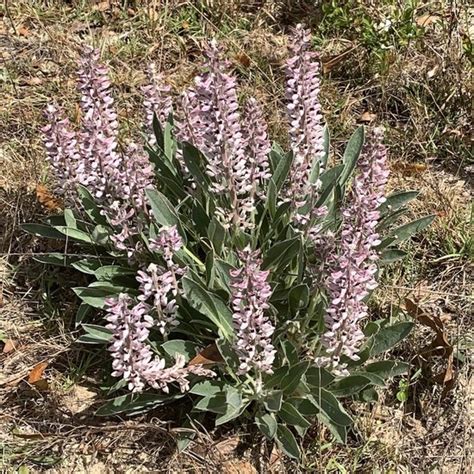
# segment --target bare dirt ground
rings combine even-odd
[[[472,343],[472,262],[471,190],[473,162],[469,151],[472,45],[472,15],[465,2],[414,1],[409,9],[406,2],[384,1],[313,2],[297,1],[104,1],[50,1],[17,0],[2,3],[0,30],[0,324],[0,469],[4,472],[198,472],[428,472],[467,473],[472,469],[471,448],[473,386],[469,366]],[[316,425],[304,441],[304,458],[299,466],[287,462],[275,448],[253,445],[251,436],[238,431],[206,431],[205,427],[186,453],[176,454],[173,441],[172,413],[154,412],[131,419],[104,419],[93,416],[104,397],[100,390],[100,362],[95,353],[74,343],[81,331],[74,330],[73,318],[77,306],[70,287],[77,285],[77,275],[44,267],[33,260],[34,254],[51,250],[51,245],[23,233],[18,225],[38,220],[56,207],[46,192],[48,180],[40,131],[44,122],[42,111],[53,98],[67,108],[73,121],[78,119],[74,73],[80,45],[85,41],[100,48],[111,69],[123,134],[135,133],[141,122],[140,91],[147,62],[155,60],[177,93],[190,83],[198,68],[204,43],[215,35],[224,46],[245,93],[251,90],[264,103],[273,138],[280,139],[285,129],[283,87],[287,29],[301,20],[311,26],[323,64],[323,111],[330,126],[336,159],[341,145],[358,124],[385,124],[391,157],[391,189],[420,189],[420,199],[411,207],[411,217],[435,213],[438,217],[429,230],[406,245],[409,257],[386,271],[373,303],[373,313],[390,314],[409,300],[418,306],[407,308],[417,322],[415,331],[395,355],[412,363],[411,375],[388,389],[376,404],[350,407],[358,415],[354,434],[345,448],[331,442],[329,434]]]

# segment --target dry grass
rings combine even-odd
[[[268,453],[265,446],[255,448],[242,433],[202,433],[187,454],[178,455],[173,451],[172,432],[163,420],[169,419],[170,413],[153,413],[130,421],[97,419],[92,412],[102,399],[95,357],[75,346],[71,320],[76,305],[69,289],[71,275],[47,271],[32,261],[32,254],[49,250],[45,243],[25,235],[17,226],[22,222],[35,221],[45,212],[36,201],[35,187],[48,180],[39,130],[43,122],[42,109],[53,98],[59,99],[77,121],[74,69],[80,43],[89,41],[102,49],[104,58],[111,64],[123,131],[127,133],[140,123],[140,93],[147,61],[157,60],[176,92],[188,85],[197,69],[205,40],[216,34],[227,50],[244,94],[251,92],[263,100],[273,136],[281,139],[285,128],[282,95],[286,27],[302,19],[314,18],[315,39],[326,67],[323,85],[323,108],[331,128],[337,156],[340,146],[367,111],[387,127],[393,167],[392,189],[421,189],[421,197],[411,209],[412,216],[436,212],[438,217],[431,229],[408,245],[409,259],[384,275],[384,284],[375,301],[375,310],[391,314],[406,296],[417,300],[427,310],[444,316],[450,342],[468,357],[472,316],[472,243],[469,177],[469,66],[466,53],[468,12],[455,2],[421,2],[414,15],[432,14],[440,18],[429,25],[421,39],[383,54],[383,60],[376,60],[355,29],[344,33],[336,22],[319,35],[320,10],[303,1],[218,1],[194,2],[173,0],[138,2],[82,2],[20,0],[3,3],[0,30],[0,53],[3,64],[0,77],[0,239],[3,256],[0,267],[0,332],[17,343],[16,350],[0,355],[0,381],[2,468],[7,471],[26,464],[34,471],[49,468],[54,472],[128,472],[134,470],[164,472],[282,472],[299,469],[314,472],[425,472],[432,469],[452,473],[469,472],[469,392],[468,363],[456,362],[457,383],[449,396],[441,398],[442,387],[423,375],[411,381],[410,400],[402,405],[394,398],[395,386],[371,409],[359,407],[356,434],[345,449],[331,444],[324,430],[316,429],[305,441],[305,458],[300,468],[286,465],[276,452]],[[419,327],[399,355],[412,361],[431,336],[425,328]],[[49,390],[41,391],[24,381],[33,366],[46,360]],[[392,2],[365,2],[375,21],[385,16]],[[338,56],[350,47],[349,55]]]

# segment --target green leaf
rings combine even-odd
[[[388,264],[402,259],[407,256],[407,252],[405,252],[401,250],[393,248],[389,248],[389,249],[382,251],[380,257],[380,263],[383,264]]]
[[[92,309],[92,307],[85,303],[81,303],[77,311],[75,319],[75,325],[76,329],[79,325],[81,325],[83,321],[87,315]]]
[[[288,362],[284,364],[291,366],[289,367],[295,366],[299,363],[300,359],[297,348],[295,346],[290,340],[287,339],[280,342],[282,348],[282,352],[285,357],[281,357],[281,361],[284,363],[285,359]]]
[[[402,208],[387,215],[379,221],[376,227],[376,231],[380,234],[388,229],[390,229],[393,224],[398,221],[400,217],[404,215],[408,212],[408,208]],[[392,240],[395,241],[395,239]]]
[[[181,280],[184,293],[185,296],[191,306],[211,320],[217,327],[224,338],[230,341],[233,337],[233,333],[232,314],[228,307],[216,296],[207,291],[203,286],[192,279],[188,276],[184,276]]]
[[[280,191],[287,177],[293,161],[293,152],[291,151],[282,155],[279,155],[279,159],[275,170],[273,174],[272,178],[275,184],[277,191]],[[276,153],[273,150],[272,153]]]
[[[410,365],[404,362],[393,360],[385,360],[371,363],[365,366],[364,369],[366,371],[377,375],[385,379],[386,379],[401,375],[408,373]]]
[[[197,402],[193,407],[197,410],[204,411],[208,411],[214,413],[222,415],[226,413],[227,404],[225,392],[221,392],[208,396],[206,396]]]
[[[282,380],[280,385],[282,390],[286,393],[291,394],[298,386],[302,378],[306,372],[309,366],[309,362],[303,361],[294,366],[289,369],[288,374],[284,376]]]
[[[347,427],[338,425],[332,422],[324,413],[321,413],[316,416],[322,423],[327,426],[338,443],[346,444],[347,440]]]
[[[355,131],[349,140],[347,144],[346,148],[344,152],[343,159],[344,168],[339,178],[339,184],[342,186],[347,182],[351,175],[355,167],[363,147],[365,134],[363,125]]]
[[[74,214],[71,209],[65,209],[63,214],[65,221],[67,227],[77,229],[77,222],[75,216],[74,218]]]
[[[370,352],[372,356],[388,351],[406,337],[411,331],[414,325],[412,322],[402,322],[389,326],[385,327],[373,336],[373,344]]]
[[[226,396],[226,400],[227,404],[225,413],[217,417],[214,425],[219,426],[232,420],[240,416],[247,407],[250,402],[242,399],[241,393],[235,390],[228,390]]]
[[[354,372],[354,375],[361,375],[366,378],[369,379],[371,384],[374,385],[378,386],[383,387],[386,385],[384,379],[379,375],[375,373],[363,371],[361,370],[359,371]]]
[[[190,389],[188,393],[202,396],[203,397],[211,397],[223,391],[223,382],[212,380],[203,380],[193,385]]]
[[[164,136],[163,129],[159,120],[154,112],[153,116],[153,120],[152,125],[154,133],[156,140],[156,144],[158,148],[162,151],[164,151]]]
[[[434,215],[429,215],[413,221],[403,225],[395,229],[391,233],[395,239],[393,242],[397,244],[403,241],[408,239],[415,234],[420,232],[427,227],[432,223],[436,216]]]
[[[183,397],[183,394],[171,395],[162,395],[150,393],[135,394],[130,394],[117,397],[109,401],[98,409],[95,414],[98,416],[110,416],[124,413],[135,414],[153,409],[161,405],[174,401]]]
[[[174,208],[167,198],[163,194],[158,191],[154,189],[148,189],[145,191],[152,209],[153,215],[154,220],[159,224],[163,226],[173,226],[179,224],[179,220]]]
[[[86,324],[81,325],[86,332],[86,334],[81,336],[78,340],[78,342],[86,344],[105,344],[110,342],[112,338],[112,332],[108,329],[102,326],[98,325]]]
[[[293,398],[288,400],[290,404],[291,403],[295,405],[300,413],[304,416],[310,417],[316,415],[320,413],[320,409],[315,404],[304,398]]]
[[[301,456],[300,449],[292,432],[284,425],[278,424],[276,439],[278,445],[283,452],[288,456],[294,459],[299,460]]]
[[[280,409],[282,404],[283,396],[283,392],[280,390],[273,390],[267,394],[263,402],[266,409],[271,412],[278,412]]]
[[[267,193],[265,205],[271,217],[274,218],[276,214],[277,196],[277,189],[275,183],[273,179],[268,180]]]
[[[226,235],[226,231],[222,224],[216,219],[218,218],[213,217],[210,224],[208,228],[208,237],[212,244],[215,251],[217,255],[221,254],[225,239]]]
[[[63,234],[67,237],[81,242],[90,244],[94,243],[93,239],[89,234],[81,230],[69,227],[63,226],[55,226],[55,229],[59,232]]]
[[[301,240],[299,236],[277,243],[270,248],[265,254],[262,266],[263,269],[267,269],[273,267],[278,267],[282,269],[298,254],[301,244]]]
[[[291,316],[295,316],[299,310],[307,307],[309,300],[309,288],[306,284],[302,284],[293,287],[289,292],[289,296],[288,300],[290,312]]]
[[[374,387],[368,387],[362,391],[359,397],[360,400],[366,402],[377,402],[378,400],[378,394]]]
[[[165,124],[164,131],[164,139],[163,148],[165,156],[171,161],[175,155],[176,151],[176,142],[173,135],[173,116],[171,111]]]
[[[208,237],[208,227],[211,221],[204,208],[195,198],[192,203],[192,220],[194,224],[195,229],[201,237]]]
[[[110,280],[116,277],[129,275],[133,275],[136,273],[129,268],[113,265],[106,265],[98,268],[93,272],[98,280]]]
[[[370,384],[370,380],[362,375],[350,375],[330,385],[328,389],[334,396],[339,397],[346,397],[355,395],[361,391],[365,388]]]
[[[219,259],[215,259],[214,264],[215,264],[215,268],[219,281],[226,290],[230,293],[231,289],[230,288],[231,277],[230,276],[230,271],[235,270],[235,268],[227,262]]]
[[[319,388],[317,391],[313,392],[313,395],[308,395],[307,399],[320,409],[321,413],[329,419],[332,422],[340,426],[348,426],[352,424],[352,420],[348,414],[347,414],[338,400],[327,390],[323,388]]]
[[[331,194],[331,193],[336,185],[341,174],[344,168],[344,165],[338,165],[329,169],[320,175],[321,184],[321,188],[320,195],[314,207],[317,208],[323,205]]]
[[[21,229],[31,234],[39,237],[43,237],[52,239],[65,240],[65,238],[63,234],[59,232],[54,228],[49,225],[32,223],[26,223],[20,225]]]
[[[94,258],[86,258],[72,263],[71,266],[75,269],[83,273],[87,274],[94,275],[96,270],[101,267],[101,263],[98,259]]]
[[[396,211],[406,204],[414,199],[419,195],[419,191],[409,190],[411,191],[406,191],[398,192],[394,193],[387,197],[385,202],[380,205],[379,210],[382,216],[390,212]]]
[[[255,422],[260,431],[264,434],[267,439],[271,440],[275,437],[277,430],[277,422],[275,416],[272,414],[266,413],[264,414],[257,414],[255,418]]]
[[[93,241],[99,245],[103,245],[104,246],[109,244],[110,242],[110,237],[114,234],[113,230],[109,227],[104,225],[98,224],[100,225],[95,226],[92,233],[91,237]]]
[[[326,369],[312,366],[306,371],[305,376],[306,381],[310,386],[315,387],[325,387],[331,383],[334,379],[334,376],[329,372]]]
[[[210,181],[208,176],[204,170],[206,166],[206,160],[203,154],[195,147],[192,144],[185,142],[182,143],[183,153],[183,158],[187,167],[195,182],[207,193],[209,189]]]
[[[60,266],[65,267],[70,267],[72,264],[78,257],[76,256],[67,255],[63,253],[52,253],[45,255],[35,255],[34,260],[41,263]]]
[[[298,426],[302,428],[307,428],[311,426],[311,425],[298,411],[291,403],[285,402],[281,407],[280,411],[278,412],[278,416],[286,423],[293,426]]]
[[[321,160],[322,165],[325,167],[329,156],[330,140],[329,128],[328,128],[327,124],[324,125],[323,134],[323,154]]]
[[[88,304],[93,307],[101,309],[104,307],[106,298],[111,297],[117,295],[122,292],[126,292],[128,290],[123,287],[114,287],[110,285],[105,285],[101,286],[77,287],[72,289],[76,294],[83,302]]]
[[[78,185],[77,190],[80,202],[84,210],[93,223],[98,224],[107,224],[106,217],[100,212],[100,208],[95,202],[93,197],[86,187],[82,185]]]
[[[205,261],[206,275],[206,285],[209,289],[214,287],[215,275],[214,256],[214,252],[212,250],[207,253]]]
[[[168,355],[174,358],[175,354],[177,353],[184,356],[186,364],[191,359],[197,354],[200,345],[195,342],[175,339],[174,340],[170,340],[162,344],[161,347]]]

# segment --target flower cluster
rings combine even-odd
[[[139,271],[136,278],[140,285],[140,293],[139,300],[144,301],[153,300],[153,308],[157,318],[157,325],[160,331],[163,335],[167,335],[171,329],[179,324],[176,319],[177,305],[176,298],[179,291],[178,285],[175,274],[171,271],[167,271],[163,268],[151,262],[145,271]]]
[[[235,349],[240,361],[239,374],[245,374],[253,368],[259,372],[272,373],[272,366],[276,352],[271,342],[271,337],[274,331],[274,327],[265,313],[269,306],[269,301],[272,291],[267,281],[269,272],[260,270],[262,261],[259,257],[259,251],[253,251],[248,247],[238,254],[242,265],[239,269],[231,271],[231,302],[234,313],[233,318],[236,335]]]
[[[118,151],[118,126],[117,117],[110,91],[110,83],[107,67],[99,63],[99,51],[85,46],[81,57],[78,75],[78,89],[81,95],[80,103],[81,111],[81,126],[78,132],[72,129],[68,120],[61,117],[61,113],[55,106],[48,106],[46,112],[49,123],[43,130],[49,159],[57,180],[57,192],[68,198],[74,199],[76,185],[81,184],[89,189],[98,203],[102,205],[103,212],[118,231],[111,239],[119,250],[127,250],[130,257],[136,250],[130,238],[142,230],[141,214],[146,211],[145,190],[151,187],[153,176],[152,167],[142,148],[131,142],[123,153]]]
[[[258,182],[268,178],[268,164],[267,157],[269,145],[266,127],[262,114],[254,98],[248,101],[244,124],[241,120],[238,103],[235,77],[229,74],[227,63],[221,60],[217,43],[213,40],[206,52],[208,72],[197,77],[193,88],[186,90],[180,101],[182,112],[177,124],[177,136],[180,141],[190,142],[206,155],[207,161],[207,173],[212,180],[212,190],[221,196],[228,196],[228,201],[224,209],[218,209],[219,215],[226,228],[233,224],[243,228],[253,227],[249,217],[255,207],[254,203]]]
[[[247,199],[247,204],[248,212],[252,212],[255,208],[255,202],[257,194],[261,199],[265,199],[265,195],[259,190],[263,189],[265,183],[271,176],[269,165],[268,157],[271,150],[271,146],[268,135],[267,125],[261,108],[256,98],[250,97],[245,104],[242,126],[244,136],[246,140],[246,156],[248,157],[249,175],[248,180],[252,184],[252,188]]]
[[[342,213],[343,217],[339,252],[335,257],[328,279],[328,290],[330,302],[325,319],[327,330],[321,339],[327,355],[318,359],[318,363],[329,366],[342,374],[345,373],[346,364],[341,361],[341,356],[345,356],[356,361],[358,357],[356,353],[364,336],[360,327],[360,322],[367,314],[367,306],[364,300],[377,285],[375,278],[377,254],[375,247],[381,243],[376,228],[380,216],[378,208],[384,200],[384,188],[389,175],[386,150],[382,143],[383,133],[381,129],[376,129],[363,149],[359,163],[359,173],[354,179],[347,204]]]
[[[313,164],[320,159],[320,174],[323,170],[321,161],[323,150],[323,127],[321,109],[319,98],[320,87],[319,66],[316,53],[310,52],[310,32],[298,24],[294,30],[290,46],[291,57],[287,60],[286,69],[287,80],[286,85],[287,111],[290,126],[289,131],[291,148],[294,155],[294,159],[289,177],[289,185],[287,191],[287,199],[293,203],[296,210],[301,210],[309,198],[313,200],[320,184],[318,181],[310,185],[310,177]],[[295,217],[297,222],[304,224],[309,220],[300,211]]]
[[[179,234],[176,226],[169,227],[163,227],[156,238],[151,238],[149,244],[150,250],[161,253],[169,269],[174,267],[172,260],[174,253],[181,249],[183,245],[182,237]]]
[[[178,383],[182,392],[189,390],[189,381],[187,377],[191,375],[206,377],[214,377],[215,373],[198,365],[185,367],[185,360],[183,356],[178,354],[175,357],[175,363],[172,367],[166,368],[164,359],[154,354],[146,341],[149,337],[150,329],[154,324],[153,318],[148,315],[149,306],[141,302],[135,305],[130,295],[122,293],[116,298],[106,299],[107,315],[106,319],[109,323],[106,327],[112,331],[114,337],[109,347],[113,360],[113,377],[122,377],[128,384],[129,391],[140,392],[148,385],[153,388],[169,393],[169,384]]]
[[[63,113],[55,105],[48,105],[45,112],[48,124],[42,129],[45,137],[44,142],[47,153],[47,157],[56,179],[57,183],[57,194],[67,197],[74,194],[76,185],[78,181],[77,174],[82,172],[81,168],[81,156],[79,155],[76,135],[73,131],[69,120],[63,117]]]
[[[157,265],[153,263],[149,264],[146,270],[138,271],[136,279],[140,284],[140,293],[139,300],[145,302],[150,300],[154,301],[152,306],[157,319],[157,325],[162,335],[167,336],[172,329],[179,324],[176,318],[176,314],[178,309],[177,300],[180,294],[178,279],[185,271],[173,262],[173,254],[183,246],[182,240],[177,230],[176,226],[162,228],[156,239],[150,239],[150,250],[160,253],[165,261],[166,268]]]
[[[157,72],[157,68],[155,63],[150,63],[147,69],[148,77],[148,84],[141,88],[144,98],[143,104],[145,111],[145,124],[149,142],[152,146],[156,144],[156,139],[153,130],[153,118],[155,114],[162,128],[163,128],[172,110],[171,87],[164,82],[163,74]]]

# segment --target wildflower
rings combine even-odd
[[[292,166],[289,175],[289,185],[287,191],[287,200],[292,202],[297,212],[295,219],[304,225],[309,219],[302,216],[300,211],[308,199],[315,199],[320,182],[311,185],[309,180],[313,164],[317,160],[321,160],[323,151],[323,127],[320,101],[319,103],[320,81],[319,64],[317,60],[317,55],[309,50],[310,44],[310,32],[306,30],[299,23],[294,30],[290,46],[290,52],[291,56],[286,63],[286,71],[287,79],[286,86],[287,110],[290,127],[289,131],[291,148],[294,155]],[[324,171],[320,167],[320,172]]]
[[[167,335],[171,329],[179,324],[176,318],[176,314],[178,308],[176,300],[179,290],[178,283],[176,279],[176,275],[170,270],[166,271],[162,268],[151,262],[145,271],[139,271],[136,278],[140,285],[140,293],[139,300],[143,301],[147,301],[152,297],[154,309],[157,317],[156,324],[163,335]]]
[[[133,301],[129,295],[122,293],[116,298],[106,299],[107,313],[106,319],[109,323],[106,327],[113,332],[113,342],[109,347],[113,360],[112,366],[113,370],[112,376],[121,377],[128,382],[128,388],[132,391],[142,391],[146,383],[145,374],[153,358],[153,354],[149,346],[143,342],[149,337],[149,330],[153,325],[153,320],[148,314],[148,306],[142,302],[133,306]]]
[[[225,209],[218,212],[227,226],[231,223],[238,226],[242,225],[247,218],[248,210],[243,207],[243,197],[249,193],[252,188],[249,178],[249,173],[244,140],[241,129],[235,78],[227,73],[227,64],[221,60],[217,44],[214,40],[206,51],[208,72],[197,77],[193,88],[185,93],[182,103],[186,108],[184,112],[185,122],[178,126],[178,137],[182,140],[189,141],[204,153],[208,161],[206,170],[212,181],[211,190],[219,194],[227,194],[229,198]]]
[[[239,374],[245,374],[253,368],[260,372],[272,373],[272,366],[276,352],[271,342],[271,337],[275,329],[264,312],[269,308],[269,301],[271,294],[271,288],[267,280],[269,272],[260,270],[262,261],[259,257],[259,251],[252,252],[248,246],[239,255],[242,266],[238,269],[231,272],[231,302],[234,313],[233,318],[237,339],[235,349],[240,360]]]
[[[169,227],[163,227],[160,231],[156,239],[152,238],[150,240],[150,250],[159,252],[163,254],[163,257],[169,269],[174,267],[172,260],[173,255],[183,246],[183,242],[181,237],[178,232],[176,225]]]
[[[206,377],[216,376],[214,372],[204,368],[200,365],[185,367],[185,360],[182,355],[176,354],[174,367],[165,368],[166,361],[153,353],[150,347],[146,342],[149,336],[149,330],[153,325],[154,321],[148,314],[149,306],[142,302],[135,305],[132,299],[129,295],[122,293],[116,298],[110,298],[106,300],[108,325],[106,327],[112,331],[112,342],[109,347],[113,360],[112,366],[113,368],[112,377],[122,377],[128,384],[129,391],[140,392],[148,385],[153,388],[161,389],[164,393],[169,393],[169,384],[177,383],[182,393],[189,389],[189,381],[187,377],[191,375]]]
[[[241,225],[244,229],[253,227],[253,223],[248,220],[247,216],[252,214],[255,209],[257,197],[265,199],[263,190],[265,183],[271,176],[268,159],[271,147],[268,135],[267,125],[263,116],[263,113],[256,99],[251,97],[246,102],[243,116],[242,131],[245,140],[247,160],[248,174],[247,179],[251,186],[250,190],[247,197],[241,199]]]
[[[75,194],[75,187],[78,179],[77,174],[81,172],[81,159],[78,150],[76,133],[72,129],[71,125],[68,119],[63,117],[63,112],[53,105],[48,105],[45,112],[48,123],[42,130],[44,135],[44,142],[47,153],[47,157],[56,179],[57,188],[57,193],[67,197]]]
[[[340,357],[345,356],[353,360],[358,360],[357,351],[364,336],[360,326],[360,321],[367,316],[367,306],[364,300],[377,285],[375,278],[378,255],[375,247],[381,243],[376,228],[380,216],[378,208],[384,200],[384,188],[389,175],[386,149],[382,143],[383,134],[381,129],[376,129],[364,148],[359,161],[359,173],[354,179],[347,203],[342,212],[343,218],[339,251],[334,260],[327,284],[330,301],[325,319],[326,331],[321,339],[326,355],[316,361],[321,364],[329,366],[342,374],[346,373],[345,366]]]
[[[62,118],[57,108],[51,105],[47,107],[46,114],[50,123],[44,129],[48,157],[57,180],[57,192],[68,198],[74,197],[77,184],[85,185],[102,207],[102,212],[116,229],[116,233],[110,237],[117,249],[126,251],[130,259],[137,251],[132,238],[143,230],[142,214],[147,214],[146,190],[152,186],[153,169],[142,148],[133,143],[129,143],[124,153],[117,150],[118,128],[117,117],[110,91],[110,84],[107,67],[99,63],[99,51],[85,46],[80,61],[80,68],[78,72],[78,88],[81,94],[80,104],[82,113],[81,127],[77,133],[72,130],[68,120]]]
[[[108,75],[108,68],[99,62],[99,51],[89,47],[84,47],[80,61],[80,67],[78,71],[78,89],[81,94],[80,104],[82,115],[81,129],[78,142],[82,164],[78,178],[79,182],[90,189],[95,197],[100,199],[105,197],[112,180],[116,177],[120,162],[120,158],[117,152],[118,138],[118,129],[117,114],[114,107],[114,102],[110,93],[110,81]]]
[[[144,98],[145,118],[146,130],[149,138],[149,142],[152,146],[156,144],[156,139],[153,130],[153,118],[155,114],[162,128],[163,128],[172,109],[171,87],[165,84],[163,74],[157,72],[156,63],[150,63],[147,69],[148,80],[148,84],[141,88]]]

